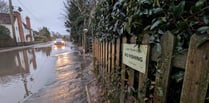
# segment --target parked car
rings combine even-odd
[[[65,45],[65,41],[61,38],[56,38],[54,42],[55,45]]]

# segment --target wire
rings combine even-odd
[[[22,7],[26,10],[29,11],[27,12],[31,14],[31,15],[36,21],[37,22],[41,25],[43,25],[37,17],[25,6],[24,7],[23,2],[22,4],[20,0],[17,0]]]

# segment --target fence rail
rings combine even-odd
[[[184,78],[181,90],[179,97],[179,103],[204,103],[206,96],[208,87],[209,79],[209,42],[207,42],[200,47],[197,47],[201,41],[203,37],[195,34],[191,37],[190,44],[188,50],[182,54],[174,54],[174,50],[176,42],[175,41],[175,37],[169,32],[161,37],[161,52],[160,59],[158,53],[155,47],[151,47],[149,44],[149,36],[146,34],[143,40],[143,44],[147,44],[148,46],[147,65],[146,72],[142,73],[131,68],[122,63],[122,43],[136,44],[136,37],[126,38],[119,38],[110,42],[99,42],[98,40],[94,40],[93,45],[94,51],[93,51],[95,58],[95,64],[97,68],[98,73],[106,83],[111,83],[110,80],[115,78],[106,76],[116,73],[114,74],[119,74],[120,78],[120,90],[123,91],[127,91],[127,89],[132,89],[137,91],[128,96],[125,92],[121,92],[119,99],[120,103],[127,103],[138,102],[142,103],[146,101],[149,87],[145,86],[150,74],[151,69],[154,69],[149,67],[149,64],[154,61],[156,62],[160,60],[161,65],[160,70],[156,70],[154,81],[155,82],[151,82],[151,85],[154,85],[154,91],[153,95],[148,96],[153,100],[148,102],[153,103],[167,103],[168,99],[168,94],[170,93],[169,89],[171,86],[170,77],[171,79],[171,71],[177,68],[181,68],[184,72]]]

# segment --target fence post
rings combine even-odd
[[[134,83],[134,72],[135,70],[131,68],[127,71],[129,71],[129,79],[128,84],[133,87]],[[137,46],[136,41],[136,36],[133,36],[130,41],[131,44],[136,44]]]
[[[112,50],[111,53],[112,51],[111,59],[112,63],[110,64],[112,64],[111,69],[112,67],[112,72],[115,73],[116,72],[115,67],[115,56],[116,58],[115,53],[115,38],[114,41],[112,43],[112,48],[111,46]]]
[[[97,58],[96,49],[97,51],[97,41],[96,39],[93,43],[93,48],[95,48],[91,51],[93,51],[93,57],[96,58]],[[95,58],[95,60],[96,60],[96,59]]]
[[[91,43],[94,45],[91,45],[95,48],[93,50],[92,48],[93,55],[92,53],[93,57],[93,66],[95,71],[97,71],[96,64],[97,66],[97,51],[96,53],[97,47],[97,40],[95,40]],[[96,74],[97,76],[97,73]]]
[[[158,64],[162,66],[158,69],[157,68],[156,75],[156,85],[155,92],[154,96],[155,94],[155,100],[154,98],[155,103],[166,103],[167,93],[167,91],[169,86],[168,82],[169,84],[169,79],[170,73],[172,66],[172,59],[174,47],[174,41],[175,43],[174,39],[175,39],[173,35],[169,32],[168,32],[162,36],[161,39],[161,57],[160,64]]]
[[[101,46],[102,42],[99,42],[99,51],[98,55],[99,61],[99,69],[101,66],[101,56],[102,58],[101,53]]]
[[[125,72],[126,72],[126,65],[125,64],[122,64],[122,69],[121,69],[121,90],[122,91],[120,96],[120,103],[124,103],[125,100],[125,94],[124,94],[124,90],[125,90]],[[123,43],[127,43],[127,40],[125,36],[122,41],[122,44],[120,44],[121,47],[124,47],[122,46],[123,45]],[[121,50],[123,50],[122,48]],[[122,53],[122,52],[121,52]],[[121,55],[120,55],[121,56]],[[122,58],[122,57],[121,58]]]
[[[116,68],[118,69],[115,69],[119,72],[120,67],[121,69],[120,64],[120,58],[121,60],[120,55],[120,50],[121,52],[120,47],[121,47],[120,42],[120,38],[118,38],[116,42],[117,43],[116,46]]]
[[[109,50],[108,45],[109,44],[107,40],[105,43],[105,73],[106,83],[108,79],[108,74],[109,76],[108,71],[108,48]]]
[[[209,42],[207,42],[200,47],[198,47],[199,43],[202,41],[203,37],[195,34],[191,37],[190,44],[188,52],[187,60],[186,65],[184,79],[181,95],[180,103],[204,103],[206,94],[207,92],[209,80]]]
[[[102,79],[104,79],[104,71],[105,67],[104,64],[105,66],[104,60],[105,62],[104,58],[105,50],[104,52],[105,48],[104,50],[105,46],[105,42],[103,40],[102,45],[102,71],[101,69],[102,73]]]
[[[146,62],[145,74],[140,72],[139,73],[139,79],[138,90],[139,88],[138,93],[138,98],[140,103],[144,103],[144,97],[145,95],[141,93],[140,92],[141,90],[144,86],[144,84],[148,76],[148,70],[149,62],[150,58],[149,60],[150,54],[150,48],[149,41],[150,39],[148,38],[150,38],[148,34],[145,34],[143,38],[142,43],[143,45],[147,45],[147,55],[146,59],[147,57]],[[146,95],[146,88],[144,92],[145,92]]]
[[[107,59],[106,61],[107,55],[106,57],[107,53],[107,45],[106,47],[107,43],[105,40],[104,45],[104,49],[103,47],[104,53],[104,70],[103,68],[105,83],[106,81],[106,75],[107,71],[106,73],[107,69],[107,65],[106,67],[107,63]]]
[[[102,80],[103,78],[103,41],[101,41],[100,46],[100,67],[101,65],[100,69],[100,73]]]
[[[97,62],[96,66],[98,75],[97,73],[97,77],[99,74],[99,72],[100,68],[99,70],[100,65],[99,52],[100,54],[99,46],[100,44],[98,40],[97,41],[97,50],[95,50],[95,51],[97,55],[96,64]]]
[[[109,78],[107,79],[109,79],[108,82],[110,81],[111,77],[111,68],[112,70],[111,65],[111,42],[109,42],[107,46],[108,48],[108,61],[107,59],[108,65],[107,63],[108,67],[107,65],[108,69],[107,68]]]
[[[131,91],[133,87],[133,89],[137,89],[135,88],[134,87],[134,79],[135,75],[134,77],[135,70],[133,68],[129,67],[126,68],[128,75],[128,87]],[[130,40],[131,45],[132,44],[136,44],[137,47],[136,40],[136,36],[132,36]],[[129,97],[126,102],[130,102],[134,101],[132,97],[134,96],[129,96]]]

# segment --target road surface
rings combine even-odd
[[[77,49],[72,44],[68,42],[66,46],[56,46],[52,44],[54,43],[49,43],[31,46],[26,47],[7,50],[1,50],[0,53],[1,56],[0,61],[0,97],[1,103],[87,103],[89,99],[86,90],[89,90],[91,96],[90,100],[94,103],[98,103],[101,102],[98,92],[99,90],[96,86],[96,82],[92,85],[88,86],[90,82],[94,81],[96,76],[92,73],[91,58],[90,56],[86,56],[84,61],[83,57]]]

